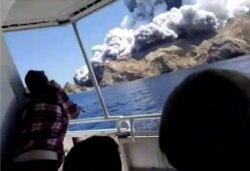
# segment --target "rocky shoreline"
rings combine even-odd
[[[249,31],[250,25],[250,19],[247,17],[240,17],[229,20],[226,26],[221,29],[217,32],[212,34],[207,34],[203,32],[191,37],[184,35],[174,42],[164,44],[164,41],[160,44],[150,46],[146,50],[139,52],[135,52],[129,56],[116,60],[107,62],[102,65],[98,65],[92,64],[98,81],[101,87],[109,86],[121,82],[156,76],[167,73],[200,65],[211,63],[222,60],[225,60],[248,54],[250,54],[250,35]],[[93,87],[92,83],[89,78],[88,80],[74,81],[79,86],[67,86],[69,90],[76,90],[77,93],[79,90],[84,90],[88,87]]]

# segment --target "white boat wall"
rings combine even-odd
[[[0,69],[1,77],[1,118],[0,122],[1,132],[1,169],[7,165],[12,152],[15,137],[14,137],[17,124],[19,121],[18,112],[23,103],[22,94],[24,90],[23,86],[15,65],[13,61],[9,51],[4,40],[2,30],[1,31],[1,65]],[[2,4],[1,13],[1,26],[5,20],[9,10],[15,1],[13,0],[4,0],[0,3]]]

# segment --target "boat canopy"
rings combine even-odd
[[[115,1],[116,0],[15,0],[6,17],[2,25],[3,31],[14,31],[21,30],[38,28],[63,25],[74,22],[100,8]]]

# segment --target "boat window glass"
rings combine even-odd
[[[228,18],[217,13],[216,9],[219,8],[212,2],[198,2],[199,8],[196,7],[194,1],[169,1],[165,0],[153,1],[140,1],[126,0],[124,1],[119,1],[97,12],[82,19],[78,23],[78,27],[90,60],[92,62],[94,70],[99,82],[101,89],[103,95],[111,116],[120,115],[131,115],[160,113],[168,96],[175,87],[189,74],[196,71],[211,67],[240,70],[236,65],[232,65],[234,58],[250,53],[248,42],[250,37],[246,28],[250,28],[250,20],[245,18],[235,16],[229,22]],[[239,37],[238,31],[235,27],[237,23],[244,23],[244,29],[240,29],[245,36]],[[221,1],[218,5],[224,9],[227,2]],[[241,42],[233,41],[239,38]],[[241,11],[243,15],[250,15]]]
[[[249,3],[228,1],[203,0],[197,1],[177,0],[173,1],[167,0],[119,0],[83,18],[77,22],[77,27],[89,60],[92,66],[109,112],[110,116],[123,116],[161,113],[164,104],[170,93],[185,77],[193,72],[209,68],[220,68],[240,71],[250,75],[249,56],[243,56],[250,54],[250,36],[249,31],[250,25],[249,14],[250,8]],[[80,118],[100,117],[104,115],[95,91],[90,77],[73,30],[71,25],[46,29],[33,30],[4,34],[22,79],[27,69],[44,69],[48,75],[56,79],[63,85],[67,82],[74,84],[69,86],[77,87],[81,89],[74,89],[75,94],[69,95],[73,100],[86,108],[87,113]],[[143,121],[135,121],[134,124],[143,125],[147,131],[148,124],[142,123],[150,123],[153,131],[159,121]],[[88,128],[91,126],[80,126],[75,125],[71,128],[75,130]],[[116,127],[112,122],[107,128]]]
[[[12,56],[20,76],[25,87],[24,79],[26,74],[28,70],[44,70],[49,79],[53,79],[57,81],[65,91],[69,93],[69,97],[76,103],[80,106],[85,108],[86,113],[81,113],[78,119],[85,118],[103,117],[102,109],[100,105],[98,100],[97,95],[92,86],[92,82],[90,79],[88,85],[81,87],[77,86],[74,82],[74,76],[77,69],[85,65],[81,52],[71,25],[66,25],[68,26],[49,28],[39,29],[5,33],[4,36],[6,40]],[[88,69],[86,68],[85,72],[88,72]],[[81,129],[80,125],[77,129]],[[77,92],[78,94],[73,94]]]

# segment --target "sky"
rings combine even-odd
[[[28,70],[44,70],[49,78],[50,79],[55,79],[62,86],[64,86],[66,82],[73,83],[73,78],[75,71],[85,64],[72,27],[71,25],[61,27],[47,28],[24,31],[13,32],[5,33],[4,36],[22,81],[24,82],[24,78]],[[108,32],[110,30],[116,27],[119,27],[122,20],[129,12],[124,4],[123,0],[118,0],[118,1],[80,20],[78,24],[80,35],[89,58],[93,57],[92,56],[91,48],[95,45],[103,43],[105,36]]]

